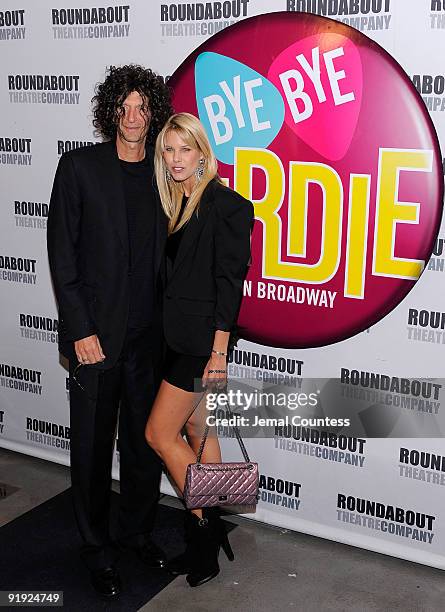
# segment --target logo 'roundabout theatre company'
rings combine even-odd
[[[422,101],[405,73],[390,55],[363,34],[343,24],[319,16],[286,12],[257,16],[241,22],[211,38],[190,55],[172,77],[175,109],[197,114],[205,126],[219,162],[220,173],[234,189],[254,201],[256,221],[252,241],[253,260],[244,289],[245,296],[239,319],[244,338],[267,345],[293,348],[321,346],[345,339],[369,327],[391,311],[403,298],[418,279],[430,255],[441,222],[443,182],[441,156],[434,128]]]

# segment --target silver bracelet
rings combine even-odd
[[[227,356],[227,353],[226,352],[218,351],[212,348],[212,352],[218,355],[225,356]]]

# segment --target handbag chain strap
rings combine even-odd
[[[237,424],[232,425],[236,437],[242,452],[244,459],[247,463],[250,463],[250,459],[241,436]],[[197,463],[201,465],[201,459],[204,448],[208,435],[210,426],[207,423],[205,429],[197,455]],[[233,414],[228,404],[227,409],[231,418]],[[198,405],[206,393],[204,392],[198,403]]]

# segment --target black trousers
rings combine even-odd
[[[152,530],[158,501],[161,473],[161,463],[157,455],[147,444],[144,433],[147,420],[160,380],[159,350],[154,349],[150,329],[140,330],[128,330],[122,353],[113,368],[101,372],[85,365],[75,371],[76,364],[70,364],[71,477],[75,513],[80,533],[83,540],[82,557],[90,569],[98,569],[109,566],[115,561],[117,554],[116,540],[125,545],[135,548],[143,545]],[[117,533],[110,536],[110,505],[112,457],[117,424],[120,459],[120,501]]]

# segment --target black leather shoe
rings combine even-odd
[[[108,598],[113,598],[118,596],[121,592],[122,588],[120,576],[115,568],[113,566],[97,570],[91,571],[91,584],[97,593]]]
[[[162,569],[167,567],[167,560],[165,555],[161,549],[152,541],[148,541],[141,547],[137,548],[137,553],[140,559],[149,567],[153,569]]]

